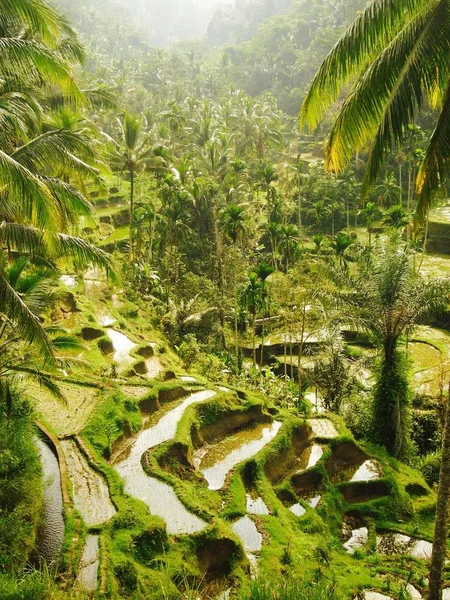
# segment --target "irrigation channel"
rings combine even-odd
[[[37,544],[36,548],[38,559],[43,560],[50,565],[57,564],[61,553],[64,537],[63,499],[62,492],[60,469],[57,455],[52,443],[42,432],[40,435],[35,437],[35,442],[38,449],[43,474],[44,484],[43,494],[44,510],[43,520],[38,532]]]

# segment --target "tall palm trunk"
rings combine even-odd
[[[252,343],[253,363],[253,367],[256,371],[256,338],[255,323],[256,317],[255,319],[256,314],[252,314]]]
[[[298,224],[299,230],[301,233],[302,227],[302,205],[301,184],[301,176],[299,171],[298,174],[297,182],[298,188]]]
[[[435,528],[429,578],[429,583],[428,600],[442,600],[443,575],[443,571],[446,555],[448,528],[450,513],[450,384],[448,394],[445,410],[445,421],[442,442],[442,455],[436,511]]]
[[[298,353],[297,368],[298,389],[299,401],[301,400],[302,394],[302,379],[301,362],[303,354],[304,344],[305,329],[306,317],[306,304],[304,303],[302,314],[302,320],[300,338]]]
[[[129,262],[132,262],[134,255],[133,224],[134,206],[134,199],[135,177],[134,169],[130,169],[130,205],[129,228]]]
[[[389,336],[384,340],[381,370],[374,391],[374,423],[378,441],[392,454],[398,458],[404,457],[407,448],[408,415],[409,389],[407,371],[404,354],[397,349],[397,338]]]

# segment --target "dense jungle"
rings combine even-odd
[[[138,0],[0,0],[0,600],[420,600],[450,600],[448,525],[450,514],[450,213],[448,175],[450,163],[450,0]]]

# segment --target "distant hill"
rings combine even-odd
[[[115,28],[122,38],[137,37],[144,43],[160,47],[166,47],[176,42],[190,38],[202,38],[206,35],[207,29],[215,9],[226,0],[76,0],[60,0],[59,4],[77,28],[95,43],[95,35],[99,44],[107,31]]]

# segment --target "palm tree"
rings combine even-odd
[[[268,219],[269,221],[273,220],[271,218],[273,206],[273,201],[275,197],[276,193],[276,188],[274,187],[274,183],[279,180],[279,176],[275,168],[272,164],[268,163],[263,163],[258,170],[258,176],[260,180],[262,188],[264,189],[266,196],[266,205],[267,209]]]
[[[371,242],[372,230],[374,222],[382,215],[381,211],[378,207],[374,202],[367,202],[363,209],[359,210],[359,214],[365,218],[367,231],[369,236],[369,240],[368,247],[371,248],[372,244]]]
[[[429,280],[418,277],[414,271],[411,253],[406,245],[400,245],[397,236],[380,245],[375,251],[362,257],[357,275],[353,276],[348,273],[344,276],[340,269],[332,276],[338,287],[335,298],[344,320],[369,333],[379,349],[380,366],[374,392],[374,437],[398,458],[407,454],[407,439],[410,395],[405,353],[398,347],[402,337],[411,333],[417,324],[428,320],[446,306],[450,286],[448,280],[440,279]]]
[[[243,237],[247,229],[246,214],[246,209],[243,205],[230,204],[224,209],[220,215],[220,223],[222,231],[232,240],[235,245],[238,243],[242,244]]]
[[[398,230],[402,229],[406,227],[410,224],[410,216],[404,208],[400,205],[394,205],[387,211],[385,213],[383,217],[383,224]]]
[[[111,163],[114,170],[127,173],[130,180],[130,207],[129,230],[129,260],[132,261],[134,257],[133,221],[135,194],[135,183],[137,174],[144,170],[148,163],[151,152],[150,142],[143,130],[142,118],[126,112],[122,120],[117,119],[119,139],[115,140],[109,136],[106,137],[111,141],[113,148],[111,155]]]
[[[300,233],[298,229],[295,225],[289,224],[280,227],[280,240],[279,245],[280,249],[284,255],[285,260],[286,264],[286,272],[289,272],[290,262],[297,255],[299,247],[300,241]]]
[[[363,190],[364,196],[375,181],[382,163],[389,152],[401,144],[407,131],[407,126],[413,122],[427,99],[440,110],[435,129],[430,138],[417,176],[418,203],[416,216],[423,221],[430,208],[432,199],[448,176],[450,165],[450,81],[449,77],[450,47],[448,36],[450,13],[447,0],[372,0],[343,35],[326,58],[315,77],[301,109],[301,123],[315,129],[323,117],[325,112],[339,97],[343,86],[350,81],[354,82],[334,122],[326,146],[326,168],[337,173],[345,168],[352,155],[370,145]]]
[[[348,236],[344,233],[338,232],[335,237],[331,243],[331,247],[333,248],[336,259],[339,265],[344,271],[348,271],[348,261],[347,263],[348,256],[347,251],[349,247],[353,244],[353,240]]]
[[[236,249],[240,241],[242,250],[242,238],[247,229],[245,207],[234,204],[229,204],[220,215],[220,223],[222,231],[232,240]],[[234,310],[234,326],[235,340],[236,362],[236,372],[239,372],[240,359],[239,346],[238,313],[237,276],[237,266],[236,261],[233,261],[233,283],[235,303]]]
[[[240,298],[242,306],[251,314],[252,340],[252,346],[253,368],[256,369],[256,332],[255,327],[256,315],[262,306],[263,288],[263,283],[255,272],[251,271],[248,276],[248,280],[246,286],[241,291]]]
[[[260,366],[262,367],[263,363],[263,356],[265,332],[264,319],[268,311],[270,316],[270,311],[269,309],[270,305],[269,290],[267,286],[267,279],[276,270],[272,266],[265,262],[260,262],[250,271],[255,274],[260,282],[260,304],[259,308],[263,313],[263,318],[261,336]]]
[[[428,600],[442,600],[443,576],[444,565],[446,561],[447,547],[448,526],[450,517],[450,384],[445,407],[444,424],[442,435],[442,451],[438,493],[436,508],[436,517],[429,580]]]
[[[94,264],[111,270],[112,264],[111,257],[82,240],[64,233],[72,224],[77,222],[79,214],[90,214],[91,207],[82,194],[68,183],[69,177],[76,175],[91,179],[97,177],[96,158],[89,146],[89,138],[85,128],[55,127],[52,117],[45,113],[43,107],[48,104],[49,95],[57,90],[63,92],[63,102],[67,93],[81,101],[81,93],[73,80],[71,61],[83,58],[75,36],[62,18],[46,4],[36,0],[21,0],[21,2],[6,2],[2,14],[2,30],[0,102],[2,106],[0,113],[1,144],[0,159],[0,321],[7,326],[14,325],[16,335],[41,348],[43,355],[51,357],[48,340],[40,321],[11,284],[7,276],[9,268],[17,255],[33,256],[49,263],[62,256],[72,258],[80,265]]]
[[[277,250],[279,241],[279,237],[281,232],[281,225],[276,222],[270,221],[267,226],[267,233],[270,239],[271,250],[273,267],[276,269],[277,267]]]
[[[374,191],[377,196],[378,200],[380,206],[387,206],[388,208],[394,203],[399,205],[400,193],[401,189],[397,183],[394,172],[390,172],[385,174],[385,176],[381,183],[375,187]]]

